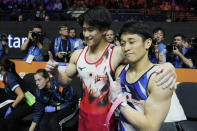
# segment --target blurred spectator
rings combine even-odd
[[[161,5],[160,4],[160,9],[166,11],[170,10],[171,8],[170,3],[166,1],[163,1]]]
[[[0,56],[3,56],[8,54],[8,45],[7,41],[8,43],[7,35],[3,33],[1,34],[0,35]]]
[[[55,2],[53,6],[53,10],[62,10],[62,4],[60,0],[55,0]]]
[[[23,21],[23,16],[24,15],[20,14],[18,16],[18,22],[19,22]]]
[[[24,124],[22,121],[23,118],[28,115],[32,113],[33,113],[33,106],[35,99],[34,101],[33,96],[28,96],[31,97],[30,99],[26,98],[25,100],[25,91],[23,81],[20,77],[16,72],[15,67],[15,63],[11,61],[8,58],[2,57],[0,59],[0,72],[3,78],[4,90],[5,91],[8,98],[8,100],[12,100],[14,101],[0,108],[0,130],[3,131],[21,131],[22,124]],[[29,100],[30,103],[26,102]]]
[[[50,16],[48,15],[45,16],[45,21],[48,22],[46,21],[50,21]]]
[[[161,63],[159,64],[164,63],[166,62],[166,55],[167,51],[166,50],[166,46],[163,42],[165,36],[165,32],[164,29],[163,29],[160,27],[156,28],[153,30],[153,44],[152,42],[153,46],[153,49],[156,60],[157,61],[152,62],[154,61],[151,62],[156,63]]]
[[[50,11],[53,10],[53,5],[52,1],[48,1],[46,4],[46,11]]]
[[[51,50],[55,56],[55,60],[59,62],[69,62],[71,50],[71,44],[68,38],[68,32],[69,34],[68,26],[66,25],[61,25],[59,28],[59,34],[60,36],[56,38],[55,39],[53,43],[52,41],[52,45]]]
[[[115,41],[115,37],[114,32],[112,29],[110,29],[106,32],[106,36],[105,37],[107,42],[115,44],[114,39]]]
[[[48,53],[50,45],[49,39],[44,36],[43,30],[41,25],[35,25],[31,31],[30,30],[28,34],[28,38],[21,46],[21,51],[25,51],[27,52],[27,56],[23,59],[25,60],[29,63],[30,63],[34,60],[35,61],[47,61],[48,59]]]
[[[112,44],[119,45],[119,41],[118,40],[116,35],[115,37],[114,31],[111,29],[109,29],[106,33],[106,37],[105,37],[107,42],[111,43]]]
[[[70,28],[69,31],[69,38],[71,45],[71,50],[75,50],[85,47],[83,45],[83,41],[79,38],[76,37],[76,29],[74,28]]]
[[[40,21],[44,20],[45,16],[45,12],[46,13],[43,7],[44,6],[40,6],[39,10],[36,11],[35,21],[36,19],[36,21]]]
[[[178,68],[195,68],[197,61],[196,63],[197,59],[197,56],[195,50],[192,49],[188,42],[189,41],[186,41],[184,36],[180,34],[176,34],[176,36],[175,34],[173,38],[174,40],[174,45],[172,45],[172,52],[173,56],[171,60],[171,61],[177,69]],[[168,50],[169,52],[169,49]]]

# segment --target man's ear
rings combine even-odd
[[[153,39],[149,38],[145,40],[145,48],[148,50],[152,44],[152,40]]]

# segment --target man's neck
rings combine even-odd
[[[98,44],[94,46],[89,46],[88,49],[89,47],[88,52],[90,54],[99,54],[101,51],[103,53],[109,44],[108,45],[108,41],[107,43],[106,41],[102,39],[99,43],[100,44]]]
[[[153,65],[149,60],[150,59],[146,56],[147,57],[144,57],[140,60],[135,63],[130,63],[131,66],[130,67],[128,71],[128,73],[132,75],[129,75],[129,78],[131,77],[134,78],[133,81],[134,82],[140,78],[144,73],[150,69]]]
[[[67,37],[65,36],[61,36],[62,41],[63,40],[67,40]]]

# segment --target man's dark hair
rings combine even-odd
[[[70,30],[68,31],[72,30],[75,30],[76,32],[76,28],[72,27],[68,29]]]
[[[42,31],[43,29],[41,24],[35,24],[32,29],[35,28],[40,28]]]
[[[173,39],[176,37],[181,37],[183,41],[184,40],[185,42],[186,38],[184,35],[183,35],[179,33],[177,35],[176,33],[173,37]]]
[[[105,30],[110,28],[111,24],[111,15],[109,11],[103,7],[99,6],[95,6],[97,7],[94,7],[90,9],[80,16],[79,20],[79,24],[82,26],[85,21],[88,25],[96,27],[100,30]]]
[[[59,27],[59,31],[61,28],[66,28],[67,27],[68,29],[68,25],[64,24],[65,25],[60,25]]]
[[[159,27],[158,27],[153,30],[153,34],[159,31],[163,32],[163,36],[165,37],[165,30],[163,28]]]
[[[48,72],[44,69],[38,69],[35,74],[41,74],[42,77],[46,79],[47,78],[49,78],[49,76]]]
[[[150,31],[151,32],[150,26],[147,25],[147,24],[139,22],[140,23],[136,23],[128,22],[129,23],[125,23],[122,27],[119,33],[119,37],[120,35],[121,37],[122,33],[127,33],[136,34],[141,36],[143,40],[144,41],[149,38],[152,38],[151,35]]]

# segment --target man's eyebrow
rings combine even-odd
[[[133,38],[128,38],[129,41],[134,40],[136,39]]]
[[[87,27],[82,27],[85,28],[96,28],[93,26],[89,26]]]

